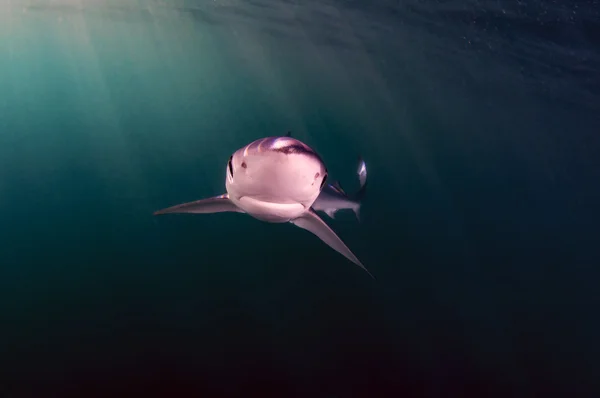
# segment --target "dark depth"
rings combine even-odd
[[[0,397],[184,396],[371,397],[600,397],[599,253],[600,153],[600,5],[598,1],[274,1],[262,0],[172,1],[13,1],[0,4]],[[307,232],[290,225],[268,224],[240,214],[151,216],[159,208],[223,193],[227,160],[235,150],[259,138],[288,132],[318,151],[328,167],[330,181],[338,179],[349,193],[357,190],[356,161],[359,154],[366,159],[370,178],[360,224],[349,210],[327,221],[373,274],[376,280]]]

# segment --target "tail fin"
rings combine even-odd
[[[360,188],[356,193],[354,199],[356,202],[356,207],[352,208],[359,222],[360,220],[360,212],[362,201],[364,197],[366,192],[367,180],[367,172],[366,165],[363,159],[359,155],[359,162],[357,172],[360,184]]]
[[[357,172],[360,184],[360,188],[356,194],[355,196],[356,200],[361,201],[364,196],[366,191],[367,181],[367,171],[366,164],[362,158],[363,157],[359,157],[359,162]]]

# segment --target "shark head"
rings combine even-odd
[[[226,189],[230,200],[240,209],[258,219],[271,222],[287,222],[300,216],[310,208],[319,195],[327,179],[327,169],[319,155],[305,144],[291,137],[267,137],[255,141],[238,150],[231,155],[226,165]]]

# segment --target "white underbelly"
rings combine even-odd
[[[235,201],[237,206],[253,217],[263,221],[275,223],[282,223],[298,217],[306,211],[305,207],[299,203],[291,203],[287,204],[268,202],[252,198],[253,197],[245,196]]]

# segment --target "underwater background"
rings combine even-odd
[[[600,5],[598,1],[286,1],[264,0],[168,1],[0,0],[0,397],[185,396],[372,397],[587,397],[600,396],[599,289],[600,267]],[[358,155],[367,160],[368,184],[359,222],[350,210],[328,222],[374,276],[376,280],[311,234],[290,224],[268,224],[240,214],[152,216],[160,208],[224,193],[226,161],[233,152],[253,140],[289,132],[316,150],[326,162],[331,180],[339,180],[348,193],[358,189],[356,170]]]

